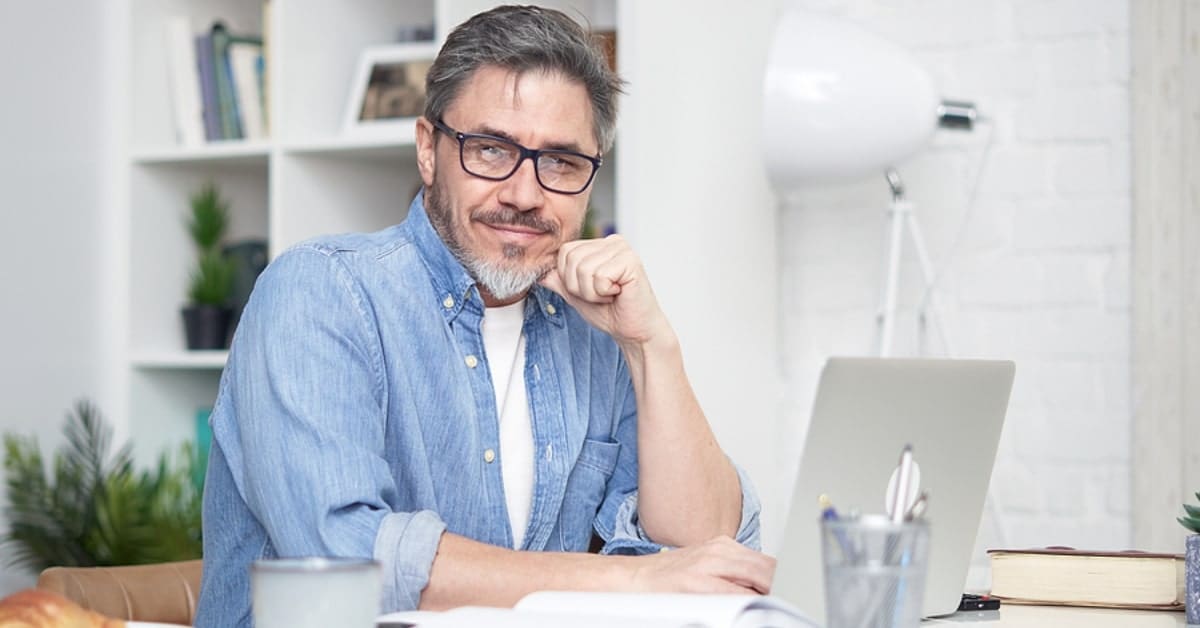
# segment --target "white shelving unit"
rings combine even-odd
[[[254,238],[267,240],[272,258],[294,243],[316,235],[348,231],[372,231],[402,221],[419,183],[411,128],[385,138],[346,137],[340,130],[360,50],[368,46],[392,43],[400,27],[435,23],[439,43],[448,27],[496,3],[471,0],[358,0],[348,3],[319,0],[271,0],[270,24],[263,24],[262,3],[242,0],[128,0],[130,48],[129,142],[125,150],[128,180],[128,351],[124,362],[129,427],[141,455],[152,455],[192,437],[195,411],[212,405],[227,353],[186,351],[180,313],[195,254],[184,227],[189,195],[207,181],[214,181],[233,206],[229,241]],[[256,142],[227,141],[186,148],[176,143],[164,41],[168,17],[187,15],[197,33],[219,18],[235,33],[266,33],[269,44],[270,139]],[[595,28],[615,27],[616,0],[544,2],[587,18]],[[593,206],[606,220],[615,215],[615,155],[609,155],[593,192]]]

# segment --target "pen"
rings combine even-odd
[[[927,507],[927,502],[929,495],[929,490],[922,490],[917,498],[908,509],[905,515],[905,521],[910,521],[917,520],[922,518]]]
[[[844,560],[852,564],[857,560],[857,552],[846,535],[845,530],[835,524],[842,520],[833,506],[831,499],[825,494],[821,494],[818,499],[818,503],[821,510],[821,518],[823,522],[828,522],[835,525],[829,530],[833,535],[841,549]]]
[[[891,519],[893,523],[903,523],[908,509],[909,491],[909,485],[912,475],[912,444],[906,444],[902,451],[899,464],[899,469],[895,491],[895,498],[892,503]]]
[[[832,502],[828,495],[824,494],[821,494],[818,499],[818,503],[821,510],[821,519],[828,521],[837,521],[839,518],[837,511],[833,507]]]

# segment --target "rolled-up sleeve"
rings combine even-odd
[[[665,547],[651,540],[648,536],[638,520],[637,505],[637,494],[636,490],[625,496],[617,508],[613,522],[613,533],[607,538],[601,554],[645,554],[660,551]],[[755,550],[761,550],[760,526],[759,519],[761,505],[753,488],[743,470],[735,464],[742,490],[742,513],[740,525],[735,538],[740,543]]]
[[[420,593],[427,586],[431,568],[441,536],[447,526],[434,512],[420,511],[415,513],[394,513],[385,517],[382,521],[375,544],[375,559],[380,562],[383,575],[382,607],[387,610],[416,609],[420,600]]]
[[[396,482],[385,456],[387,394],[378,332],[362,289],[332,251],[302,247],[283,254],[261,276],[238,329],[227,373],[233,413],[214,418],[214,431],[228,457],[236,485],[251,512],[266,531],[273,553],[279,556],[335,556],[373,558],[383,564],[383,610],[415,609],[428,578],[445,523],[432,511],[395,512]]]
[[[661,551],[665,546],[652,540],[644,530],[639,520],[637,483],[638,473],[636,430],[636,402],[631,384],[626,388],[623,413],[614,436],[621,445],[619,459],[595,522],[595,529],[605,542],[601,550],[602,554],[640,555]],[[742,495],[742,515],[735,539],[740,543],[755,550],[761,549],[760,526],[760,501],[748,477],[741,468],[734,464],[739,479]]]

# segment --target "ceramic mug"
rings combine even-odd
[[[370,559],[348,558],[287,558],[257,560],[251,567],[252,610],[256,628],[325,628],[332,626],[351,628],[373,628],[380,611],[381,575],[379,563]]]

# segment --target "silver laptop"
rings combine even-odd
[[[785,529],[772,594],[788,600],[819,621],[825,621],[818,497],[826,493],[842,515],[854,509],[862,513],[884,513],[887,485],[905,444],[911,444],[920,472],[920,485],[930,493],[926,515],[931,531],[931,546],[922,615],[928,617],[954,613],[960,602],[980,521],[1014,376],[1014,363],[1005,361],[921,359],[831,358],[822,372]]]

